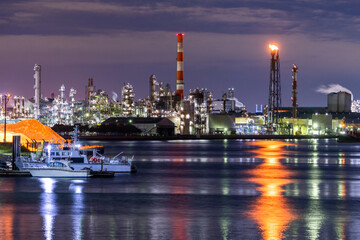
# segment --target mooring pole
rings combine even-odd
[[[12,153],[12,170],[16,170],[17,168],[15,164],[15,162],[19,160],[21,155],[21,147],[20,136],[13,136]]]

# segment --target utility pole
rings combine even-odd
[[[0,95],[4,104],[4,108],[5,106],[4,111],[4,143],[6,143],[6,122],[7,108],[7,104],[11,96],[10,94],[6,94],[4,95]]]

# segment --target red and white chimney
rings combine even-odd
[[[176,90],[176,95],[180,96],[180,99],[183,100],[184,96],[184,76],[183,72],[184,68],[183,57],[183,41],[184,33],[177,33],[178,40],[177,41],[177,71]]]

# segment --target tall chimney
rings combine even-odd
[[[293,107],[292,112],[292,117],[295,118],[297,117],[297,77],[298,67],[294,64],[293,63],[292,73],[293,73],[292,77],[293,81],[292,88],[293,86],[292,95],[292,99],[291,97]]]
[[[87,98],[88,102],[90,101],[90,97],[91,95],[94,91],[93,78],[88,78],[88,85],[87,94]]]
[[[176,90],[176,95],[180,96],[180,99],[183,100],[184,96],[184,76],[183,72],[184,68],[183,59],[183,41],[184,33],[177,33],[178,40],[177,41],[177,71]]]
[[[34,69],[35,73],[34,74],[34,81],[35,97],[34,95],[35,104],[34,113],[35,119],[38,119],[40,115],[40,108],[41,90],[41,65],[35,64]]]

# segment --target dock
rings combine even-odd
[[[32,175],[27,171],[8,170],[0,170],[0,177],[32,177]],[[93,171],[91,177],[94,178],[109,178],[114,177],[115,173],[110,171]]]
[[[26,171],[6,170],[0,170],[0,177],[32,177],[30,173],[31,172]]]
[[[92,176],[90,177],[95,178],[107,178],[114,177],[115,173],[110,171],[93,171],[92,174]]]

